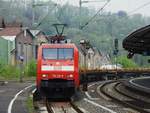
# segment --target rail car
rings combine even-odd
[[[37,76],[36,83],[37,89],[40,94],[40,95],[45,96],[49,98],[54,98],[71,97],[79,87],[80,82],[79,81],[79,70],[78,61],[79,55],[77,47],[73,44],[69,43],[71,44],[44,44],[40,46],[38,50],[37,67]]]

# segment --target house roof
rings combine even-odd
[[[30,30],[30,31],[34,37],[38,35],[41,31],[39,30]]]
[[[126,37],[123,41],[123,48],[130,52],[136,53],[143,54],[143,52],[146,52],[150,51],[150,25],[143,27],[135,31]]]
[[[13,41],[15,40],[16,36],[1,36],[2,38],[6,40]]]
[[[23,27],[22,23],[18,22],[15,22],[11,23],[5,23],[6,27]]]
[[[15,36],[21,32],[21,27],[7,27],[3,29],[0,31],[0,36]]]

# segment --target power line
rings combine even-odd
[[[82,29],[86,26],[92,21],[93,21],[93,20],[105,7],[109,4],[111,0],[109,0],[103,5],[104,6],[100,8],[95,15],[88,20],[82,27],[81,25],[81,29]]]
[[[44,19],[40,19],[42,20],[37,24],[38,25],[34,28],[38,28],[42,23],[48,16],[50,12],[49,11],[45,17],[42,18]],[[57,8],[57,4],[54,4],[54,8],[50,11],[52,12],[55,8],[56,6]]]
[[[150,5],[150,2],[148,2],[138,7],[130,12],[129,11],[129,15],[130,15],[138,10],[139,10],[146,6]]]
[[[132,16],[135,11],[136,13],[136,11],[141,9],[145,7],[146,6],[150,5],[150,2],[146,2],[148,3],[144,3],[144,4],[140,6],[135,9],[133,9],[130,13],[129,11],[128,16]],[[95,21],[97,21],[101,20],[99,19],[97,20]],[[126,16],[125,15],[125,17],[126,17]]]

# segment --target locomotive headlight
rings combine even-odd
[[[42,76],[43,78],[47,78],[49,76],[47,74],[43,74]]]
[[[73,74],[69,74],[68,76],[67,74],[67,78],[73,78]]]

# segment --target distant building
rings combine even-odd
[[[100,67],[101,62],[100,64],[102,57],[102,56],[99,50],[95,47],[92,47],[94,48],[90,48],[88,51],[87,58],[88,65],[88,69],[99,69]]]
[[[7,40],[1,37],[0,38],[0,64],[8,64],[10,62],[10,58],[11,54],[10,53],[13,47],[11,46],[13,46],[12,41]]]
[[[6,40],[11,43],[7,43],[6,46],[7,44],[9,48],[8,55],[8,64],[16,65],[19,60],[19,57],[22,56],[24,57],[24,64],[27,64],[33,57],[33,53],[32,55],[33,51],[32,46],[34,36],[33,38],[33,36],[27,28],[23,28],[21,23],[14,22],[10,24],[5,24],[1,30],[0,31],[0,37]],[[4,50],[8,48],[3,48]]]
[[[110,64],[110,60],[108,56],[106,55],[104,55],[95,47],[91,48],[90,47],[87,51],[86,60],[86,66],[88,70],[99,69],[100,69],[100,67],[104,64]],[[80,69],[84,69],[84,54],[80,47],[78,47],[79,51],[79,61]]]
[[[38,46],[39,46],[43,43],[48,43],[48,40],[45,34],[43,34],[45,33],[39,30],[30,30],[31,34],[34,36],[33,41],[33,55],[35,59],[37,58],[37,54]]]

